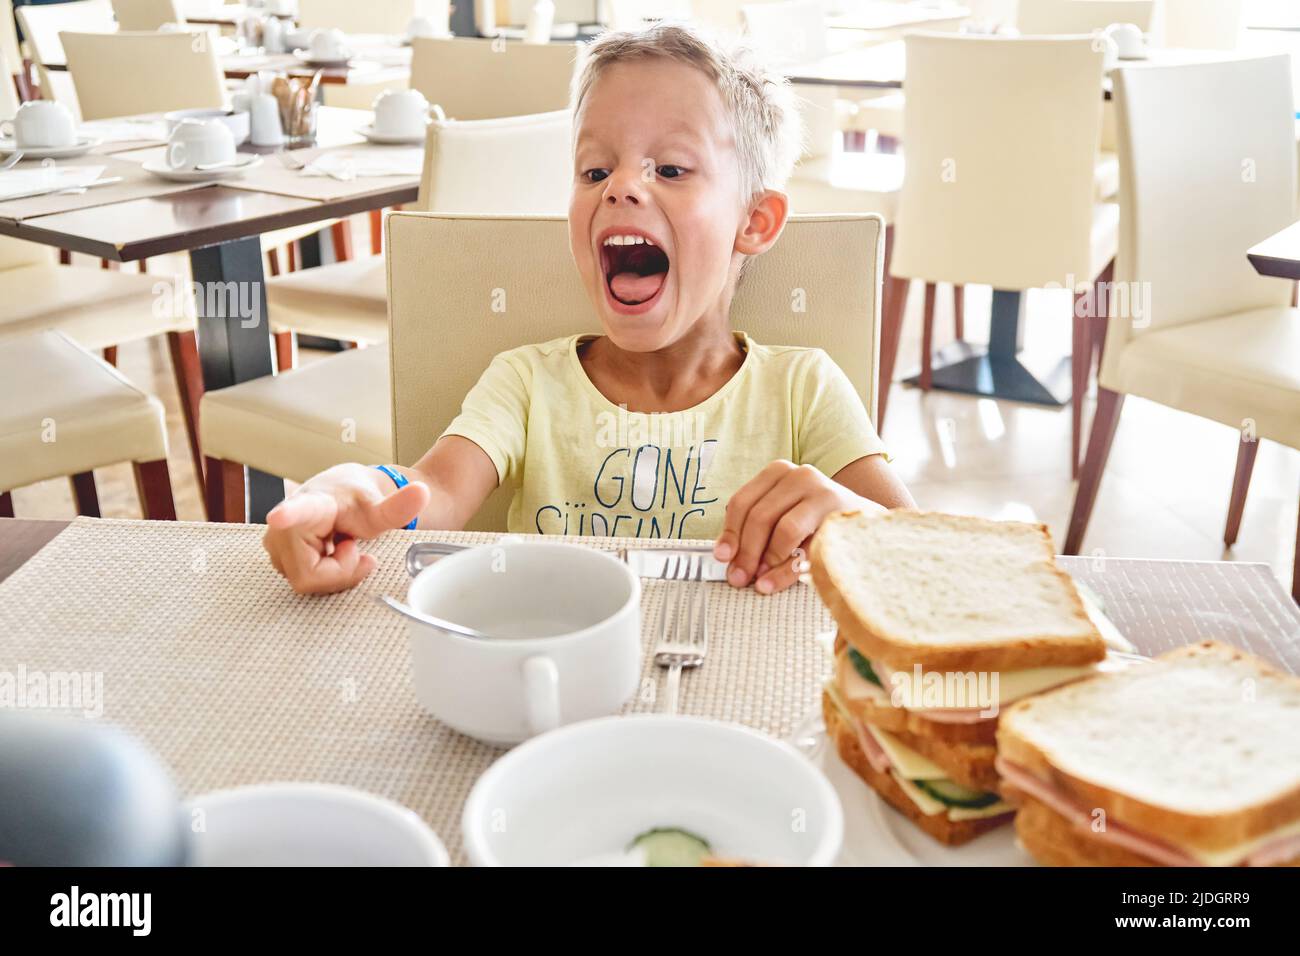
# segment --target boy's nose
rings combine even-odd
[[[610,175],[604,199],[607,204],[614,206],[624,203],[632,205],[639,205],[645,198],[644,185],[639,171],[620,171]]]

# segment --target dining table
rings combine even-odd
[[[1300,281],[1300,222],[1296,222],[1279,232],[1250,248],[1247,253],[1248,260],[1260,275],[1296,281]]]
[[[264,529],[254,525],[78,518],[71,521],[0,519],[0,670],[27,675],[78,674],[102,677],[101,717],[142,740],[169,768],[184,798],[244,785],[285,780],[346,784],[413,808],[442,839],[456,864],[466,861],[460,830],[460,813],[474,782],[504,751],[458,734],[421,709],[413,693],[407,624],[375,598],[406,595],[405,552],[413,542],[489,545],[499,536],[483,532],[392,531],[361,546],[377,558],[378,569],[354,589],[331,596],[298,596],[272,570],[260,543]],[[820,689],[830,673],[833,620],[811,585],[801,582],[774,596],[707,582],[710,649],[706,663],[682,677],[678,712],[743,725],[785,741],[825,735],[818,725]],[[1300,673],[1300,612],[1267,565],[1241,562],[1130,559],[1095,555],[1058,558],[1063,568],[1094,593],[1106,616],[1142,655],[1153,655],[1205,639],[1225,640],[1290,673]],[[660,712],[663,675],[653,662],[653,629],[665,601],[683,582],[642,579],[642,681],[622,714]],[[623,539],[571,537],[572,543],[606,550],[625,543]],[[659,540],[637,542],[649,548],[705,543]]]
[[[167,181],[144,170],[144,163],[162,158],[166,128],[157,114],[83,124],[82,131],[92,135],[104,130],[105,141],[85,156],[57,161],[52,169],[74,175],[80,170],[120,181],[84,191],[9,200],[0,198],[0,233],[122,264],[181,251],[189,254],[198,322],[198,348],[205,390],[215,390],[273,373],[260,235],[271,231],[334,219],[411,202],[417,199],[423,147],[388,147],[369,144],[358,130],[370,122],[371,112],[320,106],[315,145],[280,151],[244,145],[240,152],[263,153],[261,165],[237,178],[180,183]],[[284,497],[283,479],[250,469],[248,476],[249,514],[258,521]],[[328,238],[316,233],[300,241],[302,268],[319,265],[333,257]],[[33,169],[49,161],[25,160],[16,169]],[[0,190],[6,174],[0,170]]]

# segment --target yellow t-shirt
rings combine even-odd
[[[590,381],[578,357],[578,345],[596,336],[575,335],[498,354],[465,398],[461,412],[443,433],[472,440],[489,455],[503,484],[517,486],[507,518],[510,532],[657,538],[715,538],[723,528],[725,506],[731,495],[774,459],[811,464],[830,477],[858,458],[885,452],[856,391],[839,367],[821,349],[759,345],[740,332],[735,333],[746,353],[740,369],[712,396],[688,410],[666,413],[636,413],[611,403]]]

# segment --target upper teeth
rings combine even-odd
[[[623,235],[610,235],[605,239],[603,244],[607,246],[612,245],[624,245],[645,244],[654,245],[653,241],[641,235],[636,235],[627,234]]]

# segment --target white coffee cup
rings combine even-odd
[[[422,134],[429,119],[430,104],[418,90],[386,90],[376,98],[373,104],[375,132],[385,136],[413,136]]]
[[[1109,37],[1115,42],[1118,52],[1118,56],[1123,59],[1131,59],[1144,57],[1146,50],[1145,38],[1141,30],[1137,25],[1130,23],[1115,23],[1108,26],[1104,32]]]
[[[237,155],[234,137],[229,127],[219,120],[207,120],[185,119],[177,123],[170,136],[165,154],[165,160],[168,167],[174,170],[191,170],[200,165],[232,163]]]
[[[311,59],[323,61],[343,59],[346,54],[345,37],[342,31],[336,28],[314,30],[311,34],[308,43],[308,52]]]
[[[491,744],[513,744],[561,725],[616,713],[637,689],[641,671],[640,581],[627,565],[607,553],[566,543],[507,540],[446,556],[420,572],[410,585],[407,602],[415,609],[495,636],[481,639],[455,635],[415,621],[408,621],[415,693],[422,706],[453,729]]]
[[[74,145],[77,141],[76,124],[71,111],[63,104],[49,100],[32,100],[21,104],[12,120],[0,123],[0,136],[13,138],[18,149],[56,148]]]

